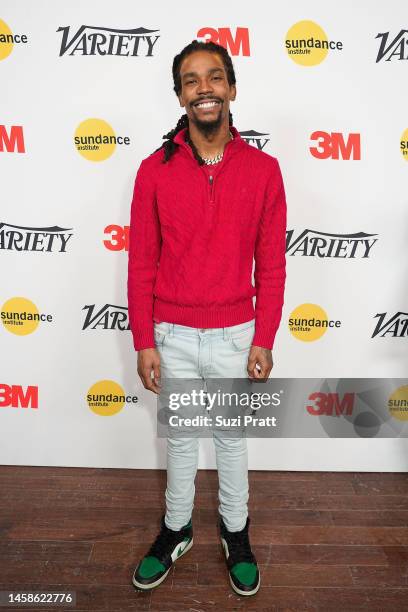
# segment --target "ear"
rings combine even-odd
[[[179,102],[180,106],[180,107],[184,107],[185,105],[182,94],[179,94],[178,97]]]
[[[235,100],[236,96],[236,86],[235,84],[230,86],[230,100],[233,101]]]

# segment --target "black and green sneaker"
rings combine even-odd
[[[175,561],[192,547],[193,543],[193,539],[192,518],[180,531],[175,531],[168,528],[165,523],[165,515],[163,514],[161,518],[161,530],[145,556],[140,561],[134,572],[132,580],[134,586],[141,590],[148,590],[157,586],[163,582],[169,572],[171,567]]]
[[[246,526],[240,531],[236,532],[228,531],[220,514],[220,527],[221,541],[227,564],[231,585],[235,592],[241,595],[246,596],[255,594],[258,590],[260,586],[260,574],[256,559],[252,552],[249,540],[248,531],[250,520],[247,516]]]

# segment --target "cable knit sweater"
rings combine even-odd
[[[185,138],[186,128],[176,134],[174,141],[179,146],[168,162],[163,164],[163,148],[142,160],[137,172],[131,205],[128,262],[128,302],[129,322],[136,351],[154,346],[154,320],[201,328],[217,328],[239,324],[255,318],[255,332],[252,345],[272,349],[281,318],[286,274],[285,246],[286,242],[286,203],[284,186],[278,159],[246,143],[234,126],[229,126],[234,138],[225,144],[223,160],[214,166],[200,166]],[[257,300],[254,308],[253,295]],[[254,282],[252,277],[254,263]]]

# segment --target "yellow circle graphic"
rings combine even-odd
[[[400,143],[400,147],[401,153],[405,160],[408,161],[408,128],[406,129],[405,129],[401,137]]]
[[[290,331],[295,338],[302,341],[309,342],[317,340],[323,336],[327,330],[328,322],[328,317],[325,311],[319,305],[308,303],[304,303],[295,308],[290,315],[289,320],[289,327]]]
[[[0,60],[7,58],[11,53],[13,49],[14,45],[12,38],[12,33],[9,27],[4,21],[0,19]]]
[[[97,162],[106,160],[114,153],[116,146],[116,136],[114,131],[110,125],[104,120],[95,118],[89,118],[80,123],[75,131],[74,140],[75,146],[79,154],[88,160]]]
[[[392,417],[401,421],[408,421],[408,385],[404,385],[392,393],[388,401],[388,405],[389,411]]]
[[[26,335],[35,331],[39,324],[40,318],[39,312],[35,304],[29,299],[22,297],[13,297],[6,301],[1,308],[1,316],[3,325],[6,330],[17,335]]]
[[[296,63],[305,66],[310,66],[320,64],[326,57],[328,53],[328,39],[326,34],[322,28],[315,22],[308,20],[303,20],[294,24],[288,31],[285,38],[285,45],[288,56]]]
[[[101,380],[92,385],[87,394],[87,402],[90,409],[96,414],[102,416],[111,416],[120,412],[125,404],[125,394],[123,389],[117,382],[110,380]]]

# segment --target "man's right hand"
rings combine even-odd
[[[160,377],[160,354],[156,348],[149,348],[138,351],[137,371],[144,387],[149,390],[159,395],[161,386]],[[152,370],[154,374],[154,380],[151,376]]]

